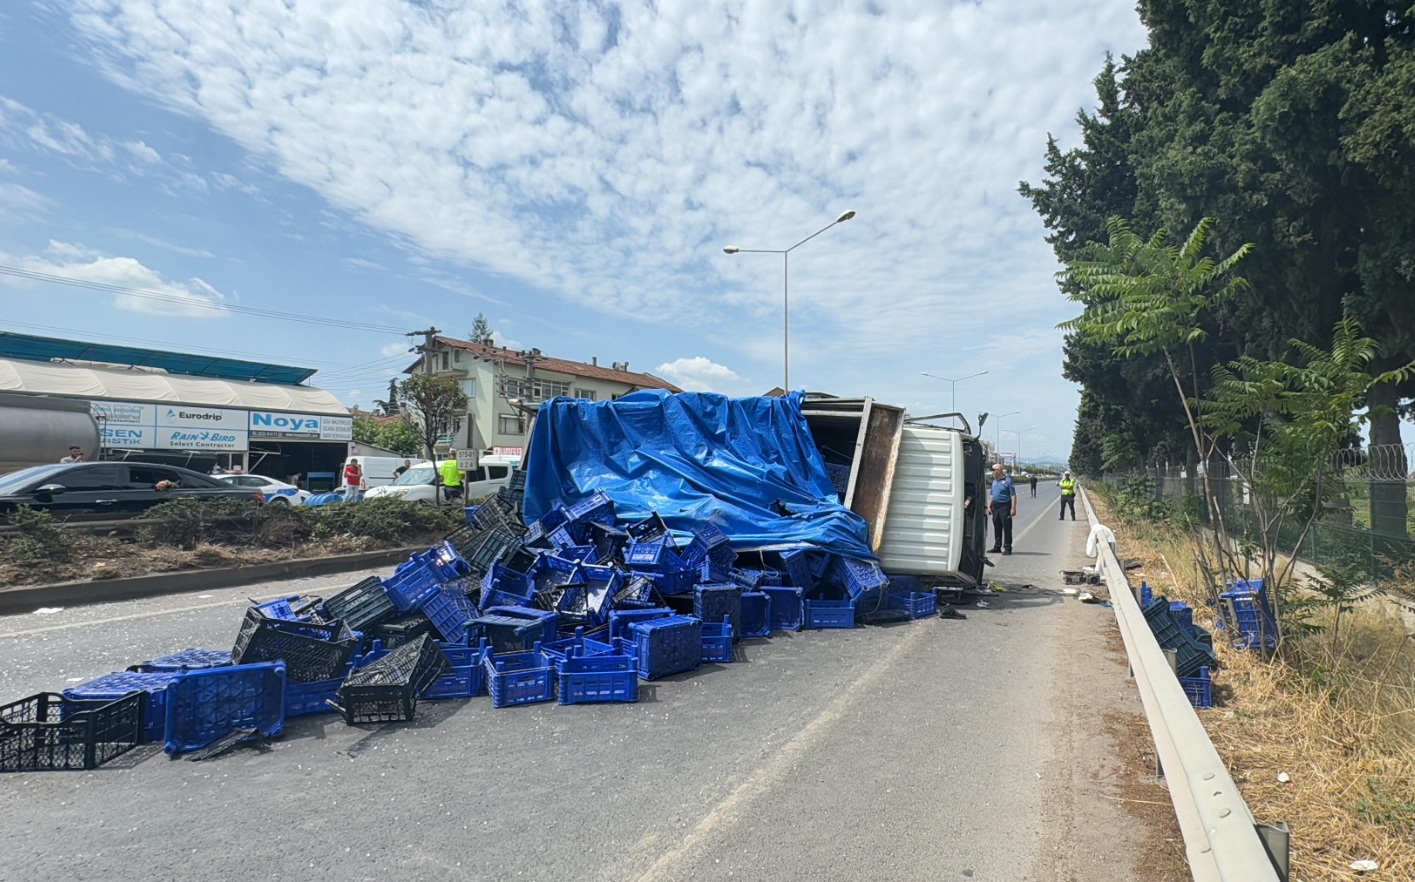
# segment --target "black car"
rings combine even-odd
[[[10,512],[21,506],[63,514],[110,514],[115,518],[141,513],[161,503],[180,498],[212,498],[262,501],[261,495],[248,489],[235,488],[195,471],[178,467],[134,462],[101,461],[97,462],[36,466],[0,476],[0,513]]]

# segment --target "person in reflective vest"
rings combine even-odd
[[[462,493],[462,475],[456,460],[456,450],[450,450],[448,459],[442,462],[439,468],[440,475],[444,490],[444,497],[448,500],[460,497]]]
[[[1064,520],[1069,507],[1072,521],[1076,520],[1075,509],[1075,501],[1076,483],[1070,472],[1066,471],[1059,483],[1061,506],[1059,513],[1059,519]]]

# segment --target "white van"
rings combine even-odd
[[[341,468],[338,477],[338,487],[344,487],[344,471],[351,462],[356,462],[361,468],[364,488],[373,488],[392,484],[395,478],[395,470],[401,467],[406,462],[417,462],[416,457],[391,457],[358,455],[348,457]]]
[[[435,503],[438,486],[434,464],[429,461],[418,461],[405,473],[389,484],[372,488],[366,493],[364,498],[397,498],[415,502]],[[509,484],[512,470],[520,464],[519,458],[513,457],[483,456],[478,468],[464,473],[463,488],[463,503],[474,501],[496,493],[500,488]]]

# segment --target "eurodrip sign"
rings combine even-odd
[[[352,418],[334,416],[252,411],[249,415],[249,436],[254,439],[305,441],[352,441]]]
[[[102,427],[103,447],[115,449],[216,451],[245,451],[249,448],[246,411],[221,408],[209,408],[172,404],[112,402],[90,402],[91,411]]]

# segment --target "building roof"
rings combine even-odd
[[[40,362],[77,361],[161,369],[171,374],[288,385],[297,385],[309,379],[317,371],[307,368],[277,365],[211,356],[78,341],[6,332],[0,332],[0,357]]]
[[[313,387],[204,378],[168,374],[149,370],[95,367],[0,358],[0,390],[77,399],[180,403],[194,406],[223,407],[254,410],[347,416],[349,411],[334,395]]]
[[[669,382],[652,374],[607,368],[594,364],[587,364],[540,355],[534,361],[537,370],[620,383],[645,389],[663,389],[675,393],[683,391]],[[524,367],[527,361],[521,352],[500,347],[438,336],[434,340],[440,344],[472,353],[474,357],[490,362],[500,362],[507,365]]]

